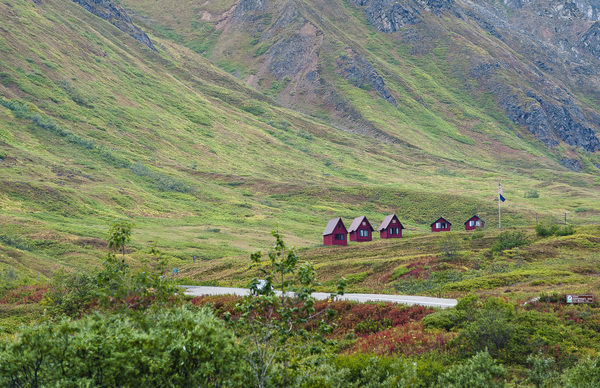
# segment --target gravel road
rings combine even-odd
[[[457,299],[449,299],[420,296],[398,295],[376,294],[363,294],[345,293],[340,299],[360,302],[375,301],[380,301],[398,303],[412,305],[419,305],[446,308],[453,307],[457,304]],[[229,294],[241,296],[249,295],[250,291],[248,289],[238,288],[216,287],[194,286],[180,286],[185,289],[184,293],[191,296],[212,295],[224,295]],[[329,298],[331,294],[325,293],[313,293],[314,298],[322,300]]]

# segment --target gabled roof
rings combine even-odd
[[[354,219],[349,229],[348,230],[349,233],[356,231],[361,225],[363,221],[366,221],[367,222],[369,226],[371,231],[375,230],[374,229],[371,225],[366,216],[362,216]]]
[[[434,224],[440,221],[443,221],[447,223],[451,226],[452,224],[448,221],[442,217],[439,218],[431,224],[430,225],[432,228],[434,225]]]
[[[474,219],[477,219],[483,221],[478,215],[475,215],[469,219],[464,223],[465,225],[470,221]]]
[[[397,220],[397,218],[395,214],[391,214],[391,215],[386,216],[381,224],[378,229],[378,231],[381,231],[385,229],[389,226],[391,222],[394,218],[395,216]],[[405,229],[399,220],[398,221],[400,224],[400,229]]]
[[[328,235],[333,233],[335,229],[339,222],[341,222],[345,229],[343,222],[340,217],[339,217],[329,221],[326,227],[324,233],[323,231],[323,236]]]

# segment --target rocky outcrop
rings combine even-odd
[[[600,22],[595,22],[588,30],[583,36],[581,40],[580,47],[585,51],[591,54],[598,59],[600,59]]]
[[[583,170],[583,166],[582,166],[580,161],[576,159],[562,158],[564,159],[559,160],[559,163],[568,169],[574,172],[580,172]]]
[[[562,142],[592,152],[600,150],[600,142],[596,134],[600,123],[590,118],[591,113],[584,113],[575,102],[571,94],[562,85],[547,77],[565,69],[558,53],[566,51],[565,58],[577,61],[572,70],[579,77],[595,74],[597,66],[582,60],[582,51],[592,54],[596,60],[600,57],[600,21],[592,24],[589,20],[597,19],[600,6],[597,1],[585,0],[574,1],[556,0],[503,0],[505,6],[515,11],[511,13],[501,9],[495,1],[479,2],[464,1],[459,5],[453,1],[385,0],[347,0],[362,9],[368,21],[378,30],[385,33],[393,33],[400,30],[409,31],[408,26],[426,22],[425,11],[438,15],[446,13],[477,24],[488,33],[506,44],[519,48],[523,56],[529,56],[530,61],[523,63],[521,58],[505,57],[500,61],[494,61],[486,55],[474,52],[470,59],[472,65],[469,78],[475,80],[482,90],[495,96],[499,106],[511,121],[524,127],[551,149]],[[337,63],[345,77],[360,87],[367,84],[365,70],[370,71],[358,57]],[[525,21],[532,16],[542,21],[538,24]],[[587,29],[577,44],[578,31],[583,32]],[[413,42],[414,47],[419,47],[420,42]],[[378,90],[384,99],[385,92]],[[562,60],[570,66],[568,59]],[[503,43],[498,42],[500,48]]]
[[[366,18],[371,24],[381,32],[388,33],[393,33],[409,25],[413,25],[420,22],[421,11],[433,13],[439,15],[445,11],[454,11],[455,5],[454,0],[406,0],[401,2],[394,0],[349,0],[352,4],[362,8]],[[456,12],[455,15],[460,16]]]
[[[267,0],[242,0],[235,9],[233,16],[235,20],[240,21],[245,20],[262,11],[266,9],[267,5]]]
[[[121,7],[109,0],[71,0],[80,5],[93,14],[109,22],[122,31],[126,33],[155,51],[156,49],[148,37],[141,29],[134,25],[131,19]]]
[[[515,123],[524,126],[548,147],[552,148],[557,146],[561,140],[570,145],[592,152],[600,150],[600,142],[595,132],[590,126],[582,111],[570,100],[560,102],[547,97],[541,97],[530,90],[523,99],[515,94],[508,94],[500,100],[500,105],[505,111],[509,119]]]
[[[286,77],[292,77],[296,75],[308,66],[312,61],[314,50],[314,38],[309,36],[304,36],[300,34],[296,34],[277,43],[270,48],[270,60],[268,66],[269,72],[279,79]]]
[[[337,63],[339,73],[356,86],[360,88],[372,88],[377,91],[380,96],[389,103],[397,107],[397,102],[388,89],[383,79],[370,62],[363,56],[351,50],[347,50],[348,54],[338,58]]]
[[[408,25],[418,24],[420,12],[415,8],[407,6],[395,1],[385,0],[349,0],[356,5],[363,8],[364,13],[368,21],[381,32],[388,33],[393,33]]]

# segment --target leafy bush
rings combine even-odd
[[[536,189],[528,189],[524,194],[524,198],[539,198],[539,194]]]
[[[79,321],[66,320],[29,326],[14,338],[0,341],[0,386],[10,387],[75,386],[111,387],[115,386],[176,387],[199,386],[208,387],[231,386],[241,386],[242,371],[241,352],[232,332],[207,309],[178,308],[153,313],[136,320],[120,315],[91,315]]]
[[[573,225],[562,225],[564,226],[559,226],[554,233],[557,236],[564,236],[573,235],[575,232]]]
[[[549,222],[541,222],[537,224],[536,223],[535,229],[534,227],[537,236],[540,237],[547,237],[553,235],[558,227],[558,226]]]
[[[466,346],[471,353],[475,353],[484,351],[495,358],[501,357],[507,357],[511,354],[511,350],[513,335],[515,328],[511,321],[514,315],[514,306],[501,298],[490,297],[485,300],[482,305],[478,303],[474,304],[473,297],[459,308],[467,313],[469,321],[459,333],[459,338]],[[467,306],[471,306],[470,311],[466,311]],[[475,310],[474,306],[482,306]]]
[[[459,299],[455,308],[448,308],[434,313],[424,317],[422,323],[429,328],[437,328],[449,330],[459,327],[463,327],[465,322],[467,322],[475,318],[473,312],[480,308],[480,303],[477,296],[471,293],[467,295],[463,298]]]
[[[534,355],[530,355],[527,359],[528,363],[532,364],[531,368],[528,372],[528,381],[535,385],[536,387],[541,388],[545,386],[548,386],[548,382],[554,378],[556,374],[554,370],[555,360],[551,357],[545,357],[540,353]]]
[[[441,375],[438,380],[438,386],[448,388],[488,388],[505,387],[506,385],[503,378],[507,376],[507,372],[505,368],[494,361],[488,352],[485,350],[476,354],[464,364],[454,366],[447,372]]]
[[[345,378],[347,379],[346,387],[402,387],[414,387],[423,386],[422,381],[418,375],[416,363],[400,358],[377,357],[371,355],[355,354],[357,355],[340,356],[332,361],[338,370],[347,370]]]
[[[500,252],[503,250],[521,246],[528,244],[528,240],[524,232],[516,230],[512,231],[504,231],[499,234],[497,241],[493,244],[491,248],[492,252]]]
[[[251,104],[253,105],[246,104],[241,105],[241,109],[256,116],[259,116],[265,113],[265,111],[264,107],[258,104]]]
[[[54,314],[64,314],[70,317],[79,317],[84,313],[88,312],[89,308],[94,306],[97,300],[99,288],[95,275],[86,273],[77,273],[69,274],[63,270],[56,273],[52,279],[50,289],[44,296],[43,304],[50,307],[50,312]]]
[[[311,133],[305,130],[301,129],[297,131],[297,136],[303,138],[307,140],[312,140],[314,137]]]
[[[550,221],[539,222],[535,227],[536,235],[539,237],[548,237],[553,235],[558,236],[562,236],[573,235],[575,232],[573,225],[559,225],[555,224]]]
[[[562,377],[562,387],[567,388],[580,388],[584,387],[589,388],[600,388],[600,357],[596,357],[595,359],[588,358],[578,363],[572,368],[565,372]]]

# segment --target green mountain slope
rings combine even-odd
[[[19,0],[0,4],[0,177],[0,267],[17,271],[18,276],[47,276],[61,267],[87,268],[98,263],[108,219],[115,217],[131,217],[136,223],[130,254],[136,258],[152,240],[171,255],[174,267],[189,261],[192,255],[208,259],[245,253],[269,243],[267,231],[279,224],[289,242],[302,246],[320,245],[322,229],[329,218],[365,215],[376,225],[388,213],[396,212],[412,233],[426,232],[429,223],[442,214],[458,225],[476,212],[490,221],[496,216],[497,181],[501,179],[507,199],[504,221],[507,226],[530,225],[536,217],[572,211],[575,222],[597,222],[597,154],[562,145],[551,149],[504,117],[491,100],[464,91],[457,75],[448,73],[451,52],[440,47],[418,56],[368,26],[358,9],[337,2],[330,8],[318,2],[294,2],[305,19],[309,14],[318,28],[300,27],[309,42],[325,35],[316,68],[322,88],[267,74],[268,64],[286,55],[275,55],[275,41],[284,35],[266,15],[252,22],[273,33],[273,43],[254,41],[242,22],[234,24],[233,2],[208,2],[199,7],[184,1],[171,11],[140,2],[122,0],[121,5],[135,7],[134,22],[148,32],[156,52],[73,2],[54,0],[35,2]],[[374,62],[390,96],[375,89],[379,78],[352,81],[343,69],[370,68],[361,58]],[[580,159],[587,171],[575,173],[557,163],[564,157]],[[535,187],[541,199],[523,199],[523,193]],[[229,34],[219,33],[220,23],[229,23]]]

